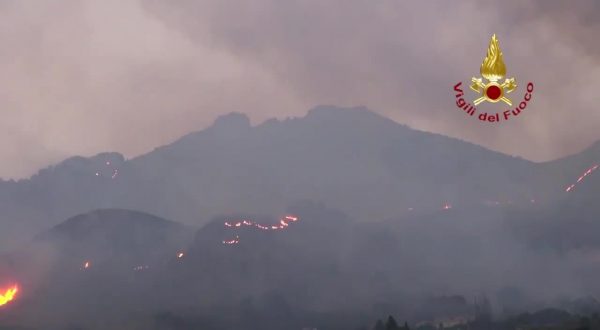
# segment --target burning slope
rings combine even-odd
[[[567,192],[571,192],[575,187],[577,185],[584,180],[585,176],[586,177],[596,170],[600,165],[596,164],[586,170],[577,180],[577,181],[569,186],[564,190]]]
[[[0,289],[0,307],[14,300],[18,292],[18,287],[17,285],[13,285],[13,286],[6,289]]]
[[[290,223],[298,221],[298,217],[290,215],[286,215],[285,217],[281,218],[279,222],[275,225],[265,225],[255,222],[247,220],[244,220],[233,223],[231,222],[225,222],[223,226],[234,229],[244,227],[252,227],[267,231],[272,230],[283,230],[288,228]],[[228,240],[223,240],[222,243],[227,245],[231,245],[238,244],[240,240],[238,235],[236,235],[235,238]]]

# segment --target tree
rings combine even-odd
[[[377,320],[377,321],[375,325],[374,330],[386,330],[386,328],[384,324],[381,320]]]
[[[389,316],[386,323],[385,328],[387,330],[400,330],[400,329],[397,323],[393,317],[391,316]]]

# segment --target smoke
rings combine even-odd
[[[206,2],[190,2],[174,6],[164,1],[146,1],[151,12],[199,43],[205,43],[203,31],[210,30],[209,39],[242,58],[258,62],[303,95],[317,103],[350,105],[363,104],[398,121],[422,129],[459,137],[511,154],[516,154],[529,159],[543,160],[574,152],[598,139],[594,127],[599,120],[593,88],[598,85],[598,50],[594,45],[594,28],[598,23],[598,7],[590,1],[578,3],[567,11],[561,3],[536,1],[485,5],[473,2],[449,3],[442,2],[418,3],[344,1],[327,3],[303,2],[253,1],[244,5]],[[495,127],[473,123],[452,108],[447,91],[456,80],[468,80],[477,73],[492,33],[498,33],[510,76],[515,75],[521,87],[531,80],[537,84],[534,105],[527,116]],[[572,127],[577,127],[578,134],[566,133]]]
[[[242,4],[213,1],[65,1],[32,4],[14,0],[2,2],[0,69],[1,96],[0,151],[4,158],[1,177],[23,177],[46,165],[74,154],[88,155],[113,149],[132,157],[207,125],[219,114],[234,111],[248,113],[255,124],[268,118],[300,115],[315,104],[363,105],[410,126],[465,139],[494,149],[536,160],[548,159],[577,151],[598,139],[596,129],[600,116],[596,110],[598,78],[598,51],[594,33],[598,24],[598,7],[591,1],[581,1],[566,8],[559,2],[532,1],[503,4],[380,1],[376,3],[357,1],[249,1]],[[514,75],[521,87],[533,80],[537,88],[527,114],[496,126],[472,122],[454,107],[450,88],[459,80],[466,81],[477,74],[492,32],[498,35],[509,75]]]
[[[207,322],[207,317],[223,323],[220,328],[236,327],[247,329],[282,329],[298,322],[309,322],[315,312],[321,315],[318,322],[354,311],[372,318],[388,310],[414,322],[449,313],[470,313],[469,306],[449,305],[446,311],[437,309],[435,299],[456,296],[470,302],[475,297],[488,296],[495,305],[499,316],[508,309],[519,312],[557,305],[560,297],[573,298],[598,294],[596,253],[585,249],[575,249],[560,253],[554,250],[534,249],[510,228],[510,218],[501,209],[485,208],[466,210],[448,210],[368,223],[355,222],[340,212],[315,203],[300,203],[291,208],[302,216],[286,230],[259,230],[251,226],[227,227],[225,221],[238,218],[223,217],[198,230],[193,241],[181,232],[183,227],[143,213],[120,210],[99,211],[75,217],[39,237],[25,252],[11,255],[12,267],[20,269],[16,276],[25,294],[0,315],[0,324],[63,327],[67,325],[79,325],[85,328],[129,328],[143,324],[151,330],[157,315],[164,322]],[[237,245],[223,245],[221,240],[231,235],[234,229],[244,239]],[[346,321],[354,326],[360,321],[357,316]],[[242,218],[265,222],[260,217],[246,216]],[[83,262],[88,260],[91,266],[83,268]],[[177,256],[184,249],[184,257]]]
[[[477,2],[307,1],[250,0],[245,2],[136,0],[28,2],[11,0],[0,3],[0,86],[2,177],[23,177],[52,162],[76,153],[86,155],[114,149],[133,157],[207,125],[220,113],[235,111],[247,113],[255,124],[269,118],[301,115],[314,104],[364,105],[403,124],[464,139],[504,152],[540,161],[574,152],[596,140],[600,114],[596,109],[600,79],[596,35],[599,9],[591,0],[568,5],[544,0],[485,5]],[[275,236],[261,236],[263,231],[245,233],[236,244],[222,244],[230,238],[209,226],[198,231],[195,241],[181,247],[179,238],[192,232],[175,224],[164,244],[156,244],[164,229],[146,228],[148,215],[135,214],[110,225],[111,213],[89,231],[99,236],[86,236],[77,231],[70,237],[59,236],[7,257],[0,266],[2,279],[18,279],[25,291],[13,310],[25,320],[68,319],[92,323],[131,312],[131,305],[143,311],[133,316],[148,319],[157,310],[228,316],[227,308],[246,316],[276,310],[277,317],[305,316],[305,311],[374,310],[379,302],[405,307],[415,303],[410,297],[442,294],[471,296],[518,290],[517,304],[539,307],[561,295],[599,294],[595,244],[556,252],[564,240],[551,241],[549,249],[531,247],[528,242],[562,233],[571,223],[544,232],[546,222],[536,223],[525,235],[505,222],[513,217],[484,208],[462,212],[459,207],[382,222],[354,223],[343,216],[309,204],[300,215],[303,220]],[[297,197],[330,199],[349,209],[362,210],[375,221],[411,200],[443,195],[458,198],[462,162],[435,162],[428,150],[398,149],[389,166],[401,168],[405,157],[420,157],[395,184],[419,191],[398,202],[396,186],[389,186],[388,168],[363,166],[359,158],[370,159],[380,151],[339,138],[331,149],[342,149],[343,158],[327,158],[329,148],[297,156],[301,163],[287,162],[295,180],[283,181],[282,161],[244,164],[244,154],[279,155],[269,148],[223,149],[225,155],[197,172],[196,163],[184,164],[159,154],[157,164],[129,168],[146,170],[139,181],[111,180],[115,169],[95,164],[59,173],[55,185],[40,181],[28,186],[8,185],[3,209],[11,227],[4,227],[3,249],[34,229],[50,226],[64,215],[95,205],[127,203],[204,223],[200,215],[227,209],[261,210]],[[514,76],[522,89],[529,80],[535,82],[534,98],[524,114],[498,126],[476,123],[455,108],[451,87],[458,81],[467,81],[477,73],[492,33],[497,34],[509,77]],[[524,174],[504,168],[499,161],[485,161],[493,183],[503,186]],[[452,176],[422,183],[416,173],[435,173],[450,167]],[[156,176],[166,163],[176,180],[167,182]],[[203,160],[216,152],[182,155]],[[290,145],[311,147],[290,134]],[[126,231],[122,225],[137,217],[142,219]],[[92,260],[89,272],[80,270],[83,260]],[[335,130],[321,136],[310,130],[319,143]],[[93,174],[109,170],[103,182]],[[264,135],[266,141],[277,141],[279,135]],[[280,194],[278,181],[292,194]],[[592,231],[584,221],[579,228],[585,233]],[[310,169],[294,172],[295,167],[308,165]],[[120,192],[115,197],[96,192]],[[399,143],[411,143],[410,139],[397,138]],[[184,196],[182,204],[171,202]],[[358,155],[355,150],[374,152]]]

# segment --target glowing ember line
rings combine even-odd
[[[238,244],[239,242],[239,236],[236,236],[236,238],[229,240],[223,240],[222,243],[228,245]]]
[[[288,216],[290,215],[284,217],[286,218],[284,219],[294,222],[298,221],[298,217],[292,216]]]
[[[278,224],[274,225],[265,225],[248,220],[244,220],[233,223],[231,222],[224,222],[224,227],[235,228],[239,228],[243,226],[249,227],[253,227],[257,228],[261,230],[280,230],[287,229],[291,222],[295,222],[299,220],[299,218],[291,215],[287,215],[280,219]],[[222,243],[230,245],[239,243],[239,235],[235,239],[227,240],[223,240]]]
[[[4,289],[4,293],[0,293],[0,306],[6,305],[8,303],[15,299],[17,292],[18,294],[19,289],[17,285],[15,285],[11,287],[5,290]]]
[[[254,227],[264,230],[275,230],[284,229],[289,226],[289,223],[298,221],[298,217],[288,215],[284,217],[280,220],[278,225],[273,225],[267,226],[248,220],[244,220],[233,223],[229,222],[225,222],[223,226],[230,227],[236,227],[238,228],[243,226],[247,226]]]
[[[576,182],[568,186],[565,190],[567,192],[571,192],[575,187],[575,186],[583,181],[585,177],[589,175],[597,169],[600,165],[596,164],[595,165],[586,170],[576,181]]]

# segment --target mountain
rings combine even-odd
[[[531,232],[543,237],[547,224],[559,221],[545,207],[525,209],[511,206],[454,208],[423,214],[415,213],[393,218],[359,221],[340,211],[320,203],[305,201],[291,205],[280,216],[264,216],[241,213],[213,218],[197,230],[145,213],[126,210],[99,210],[76,216],[39,235],[23,249],[0,257],[0,279],[11,278],[20,285],[23,291],[16,301],[1,310],[0,325],[24,325],[46,329],[53,325],[62,330],[67,325],[84,329],[170,329],[274,329],[300,328],[310,325],[317,328],[346,329],[392,313],[414,323],[442,318],[471,317],[476,309],[469,301],[485,292],[498,306],[499,310],[515,313],[557,305],[572,310],[594,311],[597,305],[593,297],[600,293],[596,278],[600,272],[594,259],[600,249],[598,245],[560,247],[560,252],[530,244],[532,240],[522,238],[514,227],[514,215],[526,212],[536,220],[545,219],[546,223],[531,222]],[[581,222],[581,232],[592,232],[596,224]],[[584,298],[554,300],[565,295]]]
[[[65,324],[56,325],[52,323],[67,320],[74,324],[83,323],[94,325],[95,320],[105,318],[118,318],[138,308],[153,306],[157,297],[150,292],[156,285],[154,278],[145,274],[159,269],[163,271],[166,266],[179,259],[178,255],[191,243],[195,229],[142,212],[114,209],[105,209],[90,212],[76,216],[38,235],[27,245],[0,258],[0,277],[4,281],[9,278],[21,288],[17,300],[4,308],[0,320],[0,324],[25,324],[46,329],[56,326],[60,328]],[[131,310],[126,306],[137,306]]]
[[[66,218],[98,208],[119,208],[140,210],[190,225],[202,225],[215,216],[238,212],[256,214],[279,214],[289,205],[305,199],[320,201],[361,221],[396,217],[414,212],[435,212],[447,204],[457,208],[498,202],[524,204],[534,199],[539,203],[550,203],[564,196],[564,186],[577,177],[579,171],[589,166],[588,162],[600,156],[596,147],[586,151],[585,155],[539,164],[491,151],[476,145],[455,139],[415,130],[378,115],[364,108],[338,108],[330,106],[320,106],[308,112],[305,117],[280,120],[273,119],[253,127],[245,115],[231,114],[220,117],[207,129],[187,135],[172,143],[127,161],[119,154],[105,153],[89,158],[75,157],[43,170],[28,180],[0,182],[0,204],[3,227],[0,249],[7,249],[23,238],[51,227]]]
[[[115,268],[128,273],[137,266],[156,265],[173,259],[191,243],[195,229],[142,212],[116,209],[102,209],[75,216],[36,236],[33,240],[17,249],[3,255],[0,267],[2,278],[17,278],[22,279],[33,273],[43,273],[45,280],[54,275],[62,278],[64,274],[77,273],[98,268]],[[43,271],[33,271],[26,266],[43,263],[44,267]]]
[[[75,216],[39,235],[34,239],[34,244],[52,244],[59,254],[79,261],[86,260],[94,260],[98,263],[107,260],[123,259],[136,260],[141,263],[146,259],[154,260],[161,257],[173,256],[179,250],[186,246],[191,238],[190,230],[183,225],[141,212],[128,210],[112,209],[102,209]]]
[[[253,127],[246,116],[239,114],[222,115],[212,126],[129,161],[117,153],[103,153],[90,158],[74,157],[47,169],[26,180],[0,182],[1,235],[2,249],[11,248],[0,259],[0,287],[13,280],[23,286],[18,300],[2,308],[0,325],[28,325],[49,328],[45,322],[70,320],[70,328],[130,328],[277,329],[315,325],[319,328],[346,329],[391,314],[413,321],[469,316],[474,307],[465,301],[486,291],[501,309],[515,313],[551,305],[556,296],[599,296],[600,288],[597,283],[600,242],[594,235],[598,230],[600,175],[592,169],[600,157],[600,142],[578,154],[545,163],[536,163],[494,152],[466,142],[411,129],[362,108],[317,107],[301,118],[271,120]],[[567,304],[571,310],[595,310],[596,305],[592,297]]]
[[[172,240],[181,235],[182,226],[144,213],[122,210],[100,210],[74,217],[37,236],[26,251],[10,255],[0,269],[6,269],[6,264],[18,264],[13,275],[22,289],[22,295],[0,313],[0,325],[23,325],[38,328],[130,329],[204,328],[211,329],[283,329],[314,325],[338,324],[331,329],[347,328],[373,317],[371,309],[382,303],[389,308],[399,308],[409,315],[418,310],[419,315],[427,315],[428,307],[424,303],[431,300],[399,295],[406,289],[399,285],[399,271],[405,272],[402,255],[399,264],[386,259],[398,252],[398,245],[393,243],[397,234],[381,235],[400,224],[393,222],[379,223],[370,231],[348,218],[345,214],[318,203],[303,202],[290,206],[285,227],[278,218],[243,215],[215,218],[196,232],[193,239]],[[276,230],[259,229],[254,222],[268,227],[279,225],[284,226]],[[374,275],[364,269],[366,259],[369,267],[376,265]],[[143,260],[149,266],[139,269],[131,267]],[[238,238],[238,244],[224,244],[231,236]],[[176,258],[175,248],[186,251],[184,257]],[[244,220],[252,225],[235,226],[237,222]],[[445,304],[444,311],[452,310],[452,304]],[[90,261],[90,266],[86,268],[83,261]],[[377,250],[386,247],[388,251]]]
[[[4,211],[5,234],[17,237],[50,227],[63,219],[92,209],[109,207],[137,209],[191,224],[201,224],[202,220],[226,212],[272,213],[295,201],[308,198],[323,201],[361,218],[391,216],[404,211],[409,207],[438,207],[451,198],[466,202],[480,196],[510,193],[527,183],[522,181],[532,164],[526,161],[509,157],[460,141],[413,130],[361,108],[343,109],[319,106],[305,117],[281,121],[271,120],[252,128],[244,115],[234,114],[221,117],[209,129],[190,134],[171,144],[129,161],[117,154],[101,154],[91,158],[76,157],[40,172],[29,180],[0,183],[0,205]],[[483,183],[491,180],[499,181],[496,186]]]
[[[564,192],[571,184],[575,184],[578,178],[584,174],[587,170],[592,168],[596,165],[600,165],[600,141],[598,141],[579,153],[551,161],[538,164],[535,185],[537,191],[541,192],[541,195],[549,195],[549,192],[557,189],[556,185],[560,183],[562,196],[565,196]],[[600,185],[598,185],[598,175],[600,171],[594,175],[586,176],[586,180],[585,185],[578,185],[574,191],[579,190],[583,187],[589,190],[591,186],[596,192],[600,192]],[[567,196],[582,195],[581,194],[569,194]]]

